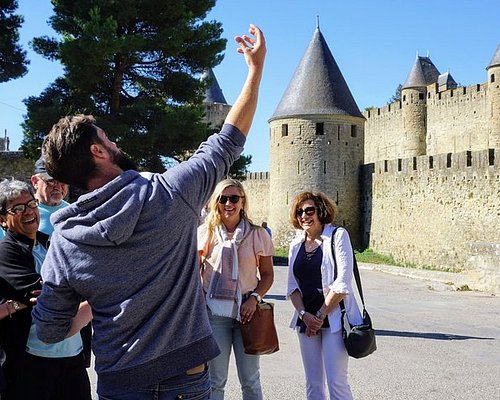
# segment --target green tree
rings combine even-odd
[[[390,104],[401,100],[402,96],[401,97],[402,88],[402,84],[399,84],[396,89],[394,95],[388,100],[387,104]]]
[[[222,31],[221,24],[215,21],[205,21],[207,13],[215,4],[215,0],[52,0],[54,13],[49,22],[60,38],[37,37],[33,41],[34,50],[45,57],[63,63],[65,74],[52,84],[39,96],[26,99],[27,115],[24,125],[23,151],[35,159],[42,139],[61,115],[80,113],[92,114],[109,136],[113,139],[145,169],[152,171],[162,171],[164,158],[179,159],[188,150],[195,148],[206,136],[206,126],[201,120],[203,113],[202,102],[204,87],[198,76],[207,68],[213,67],[221,62],[226,41],[220,37]]]
[[[23,17],[13,13],[18,9],[18,4],[16,0],[4,0],[0,2],[0,82],[4,82],[21,77],[26,74],[29,62],[26,58],[26,53],[18,43],[19,39],[19,29],[24,21]]]

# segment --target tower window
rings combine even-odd
[[[472,153],[471,151],[467,151],[466,154],[466,166],[468,167],[472,166]]]
[[[419,100],[423,100],[424,98],[424,94],[423,93],[419,93]]]
[[[429,156],[429,169],[433,169],[434,165],[433,164],[433,156]]]
[[[282,137],[287,136],[288,136],[288,124],[282,124]]]
[[[345,177],[346,173],[346,163],[344,160],[343,167],[343,174]]]
[[[324,135],[324,123],[322,122],[320,123],[316,123],[316,135]]]
[[[495,82],[495,75],[493,74],[491,74],[490,79],[490,80],[491,83]]]
[[[406,95],[403,95],[403,101],[406,101]]]
[[[351,137],[357,137],[357,126],[355,125],[351,125]]]
[[[398,159],[397,163],[398,165],[398,171],[401,172],[402,170],[402,159]]]
[[[489,166],[493,166],[495,162],[495,149],[488,149]]]
[[[325,175],[327,172],[327,161],[324,161],[323,164],[323,171]]]
[[[447,159],[446,164],[447,168],[450,168],[452,163],[452,153],[447,153]]]
[[[415,157],[413,157],[413,170],[417,170],[417,158]]]

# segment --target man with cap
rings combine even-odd
[[[45,166],[45,160],[43,154],[35,163],[34,174],[31,178],[31,182],[35,190],[35,198],[39,201],[40,221],[39,231],[51,236],[54,229],[50,221],[50,216],[55,212],[69,205],[64,199],[68,193],[68,185],[62,183],[52,178],[47,172]]]

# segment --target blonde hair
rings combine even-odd
[[[238,180],[232,179],[226,179],[218,183],[208,202],[208,210],[209,212],[206,218],[206,223],[208,227],[208,230],[214,232],[216,227],[222,225],[222,220],[220,212],[218,206],[219,199],[222,193],[225,189],[229,187],[233,187],[237,188],[241,197],[242,195],[243,206],[240,212],[241,218],[247,221],[252,225],[253,225],[252,221],[248,217],[248,201],[242,184]]]
[[[289,211],[289,222],[297,229],[303,229],[297,220],[296,211],[300,204],[308,200],[312,200],[317,208],[318,216],[319,220],[322,225],[333,222],[336,214],[336,206],[333,200],[332,200],[322,192],[310,192],[306,191],[298,194],[292,201]]]

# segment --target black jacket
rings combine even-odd
[[[31,324],[31,306],[29,300],[32,296],[30,291],[41,289],[41,278],[35,269],[35,262],[32,252],[34,241],[26,236],[6,231],[5,236],[0,242],[0,303],[10,300],[14,300],[30,306],[13,314],[11,318],[7,317],[0,321],[0,346],[5,352],[8,359],[24,353]],[[42,246],[47,247],[49,236],[41,232],[37,232],[37,240]]]

